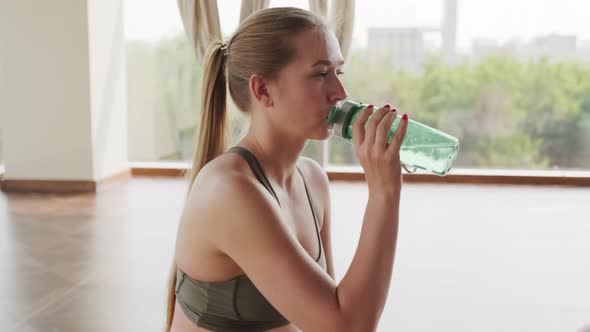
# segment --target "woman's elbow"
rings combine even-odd
[[[366,319],[355,313],[352,313],[348,315],[343,315],[338,318],[333,320],[326,325],[328,325],[326,329],[321,329],[321,331],[340,332],[344,331],[349,332],[371,332],[376,331],[378,322],[374,320],[370,319]]]

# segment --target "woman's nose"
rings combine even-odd
[[[331,91],[331,95],[330,97],[332,101],[339,101],[344,100],[347,98],[347,94],[346,90],[338,77],[336,77],[335,81],[334,79],[334,84]]]

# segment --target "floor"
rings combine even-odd
[[[536,331],[579,331],[590,322],[590,188],[405,184],[403,191],[400,230],[394,274],[388,300],[379,325],[379,331],[428,332],[435,331]],[[161,331],[164,319],[166,284],[178,217],[182,207],[185,184],[180,178],[136,178],[113,184],[96,194],[66,196],[9,194],[0,193],[0,331]],[[334,182],[332,186],[335,264],[337,279],[342,277],[355,251],[367,196],[366,186],[362,183]]]

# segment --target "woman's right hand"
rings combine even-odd
[[[374,116],[369,119],[374,110],[373,104],[360,111],[353,125],[353,144],[356,155],[364,170],[369,190],[369,197],[373,194],[378,195],[391,195],[399,200],[402,182],[401,165],[399,151],[407,129],[407,114],[403,116],[390,143],[387,143],[387,138],[388,132],[397,116],[397,111],[388,104],[374,112]],[[368,123],[365,128],[364,123]]]

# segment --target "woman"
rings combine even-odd
[[[307,139],[324,140],[333,133],[326,119],[332,106],[347,97],[339,78],[343,61],[337,40],[320,18],[304,10],[293,8],[274,8],[257,12],[242,23],[227,44],[217,43],[209,48],[205,58],[202,119],[191,176],[191,186],[179,226],[169,296],[167,330],[186,331],[374,331],[386,300],[391,276],[397,235],[401,178],[399,149],[408,122],[403,120],[391,144],[386,144],[386,133],[397,114],[387,105],[377,110],[366,128],[361,125],[354,125],[354,150],[364,170],[369,190],[369,197],[358,247],[354,258],[344,278],[338,284],[334,279],[330,234],[329,184],[326,174],[316,162],[300,156]],[[224,145],[226,106],[226,80],[231,96],[240,110],[249,114],[251,121],[247,135],[229,152]],[[373,111],[372,107],[361,113],[359,123],[364,123]]]

